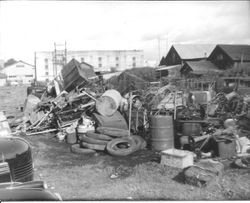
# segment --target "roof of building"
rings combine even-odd
[[[174,44],[173,46],[175,50],[176,50],[180,57],[180,58],[185,59],[207,58],[211,53],[215,47],[215,45],[211,44]]]
[[[156,71],[169,70],[179,68],[181,68],[181,64],[177,64],[179,65],[164,66],[158,66],[156,69]]]
[[[19,63],[23,63],[30,66],[34,67],[35,66],[21,60],[18,61],[10,65],[5,66],[3,69],[4,69],[15,64]]]
[[[229,44],[220,44],[216,46],[219,47],[230,57],[235,61],[246,60],[250,61],[250,45],[239,45],[233,44],[235,45]]]
[[[205,60],[201,60],[203,61],[194,61],[184,62],[192,69],[192,73],[201,74],[209,72],[223,72],[217,68],[212,62]]]

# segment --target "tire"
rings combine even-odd
[[[137,145],[134,139],[128,138],[118,138],[114,139],[108,143],[106,148],[109,154],[116,156],[126,156],[130,154],[131,154],[136,151],[137,147]],[[120,149],[117,145],[122,143],[126,143],[129,144],[129,147],[124,149]]]
[[[85,135],[81,135],[80,140],[87,143],[92,144],[105,145],[110,141],[105,140],[101,140],[92,138]]]
[[[106,145],[92,144],[87,143],[85,142],[81,142],[81,144],[80,144],[82,147],[95,150],[104,151],[106,147]]]
[[[105,127],[99,127],[95,130],[97,130],[97,132],[107,135],[111,136],[112,137],[125,137],[129,136],[129,131],[127,130],[115,128]]]
[[[81,148],[79,144],[73,144],[75,145],[71,145],[70,150],[71,148],[71,152],[78,154],[92,154],[96,152],[95,150],[85,148]]]
[[[107,135],[96,133],[93,131],[87,131],[86,136],[87,134],[87,137],[100,140],[104,140],[109,141],[113,139],[113,138]]]

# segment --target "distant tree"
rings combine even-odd
[[[4,64],[4,67],[11,65],[17,62],[15,59],[11,58],[12,59],[8,59]]]

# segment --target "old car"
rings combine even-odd
[[[35,201],[33,200],[39,201],[43,201],[47,200],[52,201],[57,201],[62,200],[60,195],[56,193],[48,192],[46,184],[42,181],[30,181],[28,182],[22,183],[18,182],[14,182],[0,183],[0,201],[31,201],[29,200]]]
[[[31,147],[29,143],[24,139],[19,137],[15,137],[11,135],[9,127],[6,122],[6,119],[1,112],[0,129],[0,201],[3,200],[19,201],[23,200],[61,200],[60,195],[52,193],[47,190],[46,185],[43,181],[33,181],[34,168],[33,165]]]

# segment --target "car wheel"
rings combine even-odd
[[[109,154],[116,156],[126,156],[132,153],[137,150],[137,145],[134,139],[132,138],[118,138],[114,139],[108,143],[106,148]],[[122,148],[118,146],[122,144],[126,144],[127,146],[127,148]]]
[[[79,144],[85,148],[91,149],[95,150],[104,151],[106,147],[106,145],[92,144],[84,142],[82,142]]]
[[[100,140],[104,140],[109,141],[113,139],[113,138],[107,135],[96,133],[93,131],[89,131],[86,133],[87,137]]]
[[[81,148],[79,144],[73,144],[75,145],[71,145],[71,152],[78,154],[91,154],[97,152],[95,150],[87,148]]]
[[[129,131],[127,130],[115,128],[105,127],[99,127],[95,130],[97,130],[97,132],[107,135],[111,136],[112,137],[125,137],[129,136]]]
[[[82,135],[80,138],[80,140],[90,144],[107,145],[106,144],[110,141],[105,140],[101,140],[92,138],[85,135]]]

